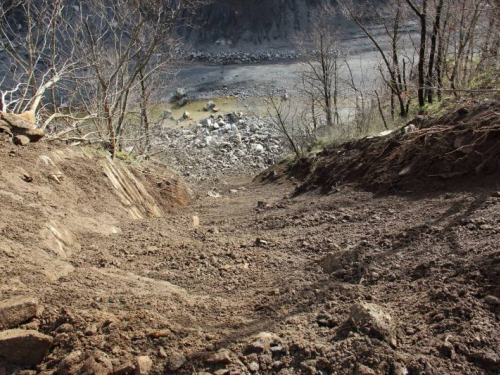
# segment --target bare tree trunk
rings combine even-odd
[[[432,35],[431,38],[431,45],[430,50],[429,63],[427,77],[427,97],[428,103],[432,104],[434,95],[434,78],[434,67],[436,54],[437,44],[438,35],[440,34],[441,20],[442,11],[444,4],[444,0],[439,0],[436,9],[436,17],[434,22]]]
[[[144,136],[145,143],[143,149],[144,152],[146,152],[150,146],[150,130],[148,112],[148,95],[145,83],[144,70],[141,70],[139,74],[140,83],[141,91],[140,110],[141,122],[141,128],[143,132]]]

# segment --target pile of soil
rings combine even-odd
[[[383,136],[365,138],[327,147],[324,151],[308,162],[316,166],[303,185],[298,188],[298,192],[319,188],[326,192],[343,183],[355,183],[372,191],[395,192],[427,190],[431,188],[441,188],[474,179],[476,184],[479,180],[493,176],[498,178],[500,170],[500,102],[496,100],[484,100],[477,102],[469,102],[455,110],[438,117],[419,116],[404,128]]]

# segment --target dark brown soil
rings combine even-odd
[[[111,365],[114,370],[141,355],[153,359],[153,373],[278,374],[499,374],[500,362],[500,306],[494,304],[500,293],[500,185],[491,182],[487,188],[459,189],[428,193],[377,196],[343,184],[327,195],[312,192],[293,197],[295,185],[279,179],[273,183],[221,183],[214,188],[223,195],[219,199],[208,196],[209,186],[195,186],[196,197],[191,207],[171,212],[166,217],[134,220],[127,217],[98,172],[64,163],[68,179],[59,186],[41,177],[32,165],[45,146],[18,148],[4,145],[0,147],[0,197],[0,245],[7,251],[0,251],[0,299],[27,294],[38,296],[45,309],[42,317],[24,326],[37,329],[56,338],[48,356],[34,371],[42,373],[105,373]],[[393,346],[369,330],[355,328],[348,319],[351,306],[362,301],[378,305],[396,321],[397,343]],[[49,218],[72,224],[74,246],[67,248],[64,256],[40,251],[43,228]],[[344,253],[339,270],[327,275],[319,265],[328,253]],[[15,187],[4,178],[19,166],[32,173],[33,182],[21,180]],[[120,229],[117,235],[82,224],[91,215],[99,227],[107,224]],[[39,197],[34,191],[58,191],[48,201]],[[70,366],[67,355],[77,352],[81,359]],[[64,263],[72,267],[63,273],[56,265]],[[78,210],[68,203],[71,199],[79,200]],[[193,226],[193,216],[199,216],[200,226]],[[151,187],[163,179],[151,178]],[[16,370],[4,362],[7,372]]]
[[[459,109],[446,111],[444,115],[428,117],[422,116],[409,122],[408,126],[416,126],[415,130],[408,132],[403,129],[384,136],[359,139],[338,145],[331,145],[308,162],[314,171],[298,189],[298,193],[319,188],[325,193],[344,183],[354,183],[372,191],[396,193],[425,191],[458,185],[473,179],[475,184],[485,178],[500,178],[500,101],[490,99],[478,101],[465,101]]]

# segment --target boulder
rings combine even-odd
[[[2,301],[0,301],[0,329],[6,329],[13,328],[35,317],[38,311],[38,302],[35,298],[27,297],[22,297],[18,298],[14,298]]]
[[[189,119],[190,117],[190,113],[186,111],[183,113],[183,119]]]
[[[371,337],[377,338],[388,343],[394,347],[397,345],[397,335],[395,322],[391,316],[383,310],[383,308],[375,304],[363,302],[352,305],[349,318],[353,326],[359,331],[366,334]]]
[[[37,142],[46,135],[42,129],[36,127],[34,115],[30,112],[26,112],[22,114],[16,114],[0,112],[0,127],[4,129],[8,129],[15,137],[16,144],[26,144],[32,142]],[[25,137],[29,138],[29,142],[27,142]]]
[[[0,332],[0,358],[13,363],[23,365],[36,365],[41,362],[49,349],[53,341],[52,337],[42,334],[37,331],[16,329]]]
[[[0,125],[6,126],[15,129],[21,129],[28,130],[36,128],[34,121],[29,121],[26,116],[10,113],[0,112]]]

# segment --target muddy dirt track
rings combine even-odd
[[[500,198],[495,183],[452,191],[426,192],[421,194],[376,196],[346,185],[325,196],[312,192],[291,198],[295,185],[283,178],[272,183],[242,182],[235,184],[218,183],[214,188],[223,195],[219,199],[206,195],[212,186],[196,186],[194,204],[159,218],[110,222],[118,232],[78,229],[73,240],[81,245],[64,259],[73,269],[46,280],[32,267],[37,261],[2,251],[2,298],[9,298],[29,290],[36,293],[45,308],[40,318],[22,327],[36,329],[54,338],[50,351],[33,373],[132,373],[138,356],[148,356],[153,365],[150,373],[279,374],[499,374],[500,362],[500,299]],[[4,191],[2,207],[2,237],[35,249],[40,218],[35,194],[22,204]],[[65,163],[62,173],[80,179],[81,185],[95,196],[93,201],[85,201],[85,208],[99,210],[99,197],[106,198],[97,186],[99,174],[89,176]],[[65,208],[52,201],[53,217],[64,217]],[[322,262],[329,252],[334,258],[329,265]],[[366,307],[369,315],[352,313]],[[195,227],[192,216],[198,216],[201,225]]]

